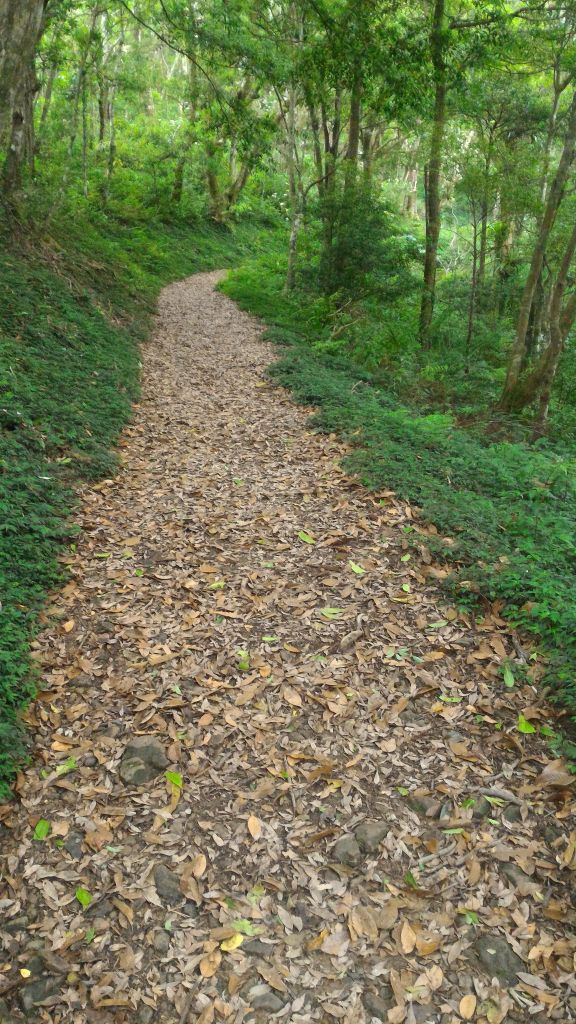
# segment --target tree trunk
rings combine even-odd
[[[46,0],[0,0],[0,146],[7,146],[7,153],[2,176],[2,188],[5,196],[9,197],[20,190],[24,166],[33,159],[34,147],[34,97],[38,87],[35,69],[35,58],[37,46],[44,30],[46,19]]]
[[[480,242],[478,256],[477,282],[477,289],[479,290],[483,287],[485,275],[485,270],[487,250],[487,237],[489,202],[489,183],[492,154],[492,138],[490,135],[485,160],[484,173],[483,194],[481,202],[480,217]]]
[[[472,203],[473,238],[472,259],[472,274],[469,298],[467,332],[465,347],[465,355],[466,359],[465,368],[465,373],[469,374],[472,343],[474,332],[474,328],[476,301],[478,282],[479,267],[478,250],[478,224],[476,204]]]
[[[39,155],[46,126],[51,107],[53,93],[53,89],[58,69],[56,65],[51,65],[48,74],[45,87],[41,114],[35,144],[35,155]]]
[[[360,128],[362,84],[359,74],[357,75],[352,86],[350,105],[350,114],[348,138],[348,142],[345,160],[344,185],[345,192],[349,191],[356,181],[359,150],[360,146]]]
[[[430,334],[435,300],[438,245],[441,225],[440,182],[441,176],[443,143],[445,134],[447,81],[444,53],[444,24],[445,0],[435,0],[431,36],[431,54],[434,71],[435,91],[434,117],[431,138],[429,159],[425,172],[426,216],[426,237],[423,286],[421,302],[419,330],[419,342],[426,348],[430,346]]]
[[[566,245],[551,294],[548,312],[550,341],[531,372],[525,379],[519,382],[512,396],[509,411],[518,412],[530,405],[540,396],[544,396],[541,405],[538,421],[542,427],[546,420],[552,386],[566,337],[572,324],[576,307],[571,298],[563,309],[563,299],[572,260],[576,251],[576,224]]]
[[[324,177],[325,171],[324,167],[320,137],[320,123],[316,107],[315,107],[309,87],[304,85],[304,95],[312,133],[313,153],[315,170],[317,178],[317,186],[320,199],[322,195],[325,182]]]
[[[418,168],[414,166],[412,167],[407,167],[405,171],[405,181],[408,187],[403,203],[403,210],[408,216],[417,217],[417,194]]]
[[[114,87],[112,87],[110,92],[109,111],[109,142],[106,178],[103,197],[105,206],[107,206],[109,201],[115,166],[117,148],[116,143],[115,104],[115,96]]]
[[[82,172],[83,194],[86,199],[88,195],[88,107],[87,90],[86,75],[84,75],[82,85]]]
[[[362,131],[362,157],[363,175],[366,186],[370,187],[372,183],[373,171],[373,149],[374,133],[372,128],[368,127]]]
[[[505,412],[513,411],[516,405],[515,394],[518,388],[526,348],[528,328],[532,303],[543,264],[547,242],[555,222],[558,211],[563,198],[568,178],[576,153],[576,90],[575,90],[569,112],[564,146],[557,170],[549,192],[532,255],[531,262],[521,299],[515,340],[511,349],[504,389],[498,406]]]
[[[296,136],[296,107],[297,99],[295,81],[291,80],[289,89],[288,112],[286,120],[287,138],[286,152],[291,212],[291,228],[288,251],[288,263],[285,290],[290,291],[294,290],[296,285],[297,254],[297,246],[301,220],[300,197],[300,191],[298,187]]]

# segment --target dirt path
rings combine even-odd
[[[0,1020],[116,1024],[271,1021],[418,1024],[576,1019],[573,922],[570,891],[576,839],[565,772],[536,737],[517,731],[518,713],[537,726],[547,716],[530,687],[505,689],[500,661],[514,650],[495,613],[476,628],[436,594],[428,549],[410,554],[403,529],[411,511],[391,494],[374,498],[340,471],[341,444],[308,431],[306,414],[262,377],[272,352],[260,341],[258,325],[214,289],[218,274],[201,274],[163,292],[155,337],[144,353],[143,398],[122,444],[123,473],[84,492],[77,549],[71,556],[71,580],[54,604],[60,621],[37,644],[47,688],[29,714],[40,745],[35,762],[18,783],[18,802],[0,813],[7,876],[0,903],[0,993],[11,988]]]

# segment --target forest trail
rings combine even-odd
[[[517,730],[518,715],[540,724],[549,713],[529,688],[505,689],[500,662],[514,648],[495,611],[479,627],[450,607],[437,590],[424,532],[412,553],[402,528],[411,523],[411,509],[391,494],[373,496],[339,469],[343,444],[309,430],[306,412],[268,384],[263,374],[273,355],[257,323],[214,289],[219,274],[198,274],[163,291],[154,338],[144,351],[143,396],[121,444],[123,469],[118,478],[84,489],[69,583],[54,601],[58,620],[35,644],[47,689],[28,713],[39,745],[35,763],[18,779],[18,801],[0,811],[8,883],[1,897],[3,1021],[192,1024],[264,1021],[420,1024],[576,1019],[573,917],[569,885],[576,850],[570,778],[536,737]]]

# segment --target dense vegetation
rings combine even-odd
[[[3,155],[2,204],[6,249],[0,265],[0,581],[2,608],[0,623],[0,775],[9,775],[16,751],[15,722],[31,685],[27,649],[45,595],[59,578],[57,554],[69,536],[65,516],[77,480],[110,471],[114,443],[137,389],[137,347],[160,284],[201,267],[241,264],[226,286],[230,294],[271,323],[271,337],[288,347],[273,374],[302,400],[318,405],[317,424],[355,440],[351,465],[370,486],[393,488],[417,505],[450,543],[438,542],[438,555],[456,566],[452,584],[463,600],[495,599],[542,642],[550,659],[549,682],[570,708],[576,707],[576,518],[575,291],[576,9],[564,5],[462,0],[71,0],[0,0],[0,149]]]

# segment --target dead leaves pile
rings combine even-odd
[[[576,865],[573,777],[561,761],[552,759],[542,738],[553,726],[551,711],[536,698],[537,664],[508,636],[496,606],[477,625],[440,601],[425,529],[392,493],[370,495],[341,474],[339,442],[306,431],[306,414],[258,380],[267,358],[255,324],[212,290],[215,275],[200,275],[165,291],[155,344],[146,353],[144,401],[123,441],[123,474],[83,494],[82,541],[66,558],[72,577],[49,610],[50,624],[35,650],[47,686],[27,715],[39,743],[35,761],[17,782],[17,802],[0,811],[6,855],[2,898],[0,993],[15,1020],[115,1024],[161,1020],[163,1024],[266,1021],[416,1024],[576,1019],[574,914],[570,885]],[[162,768],[145,784],[123,784],[118,771],[127,743],[144,734],[159,744]]]

